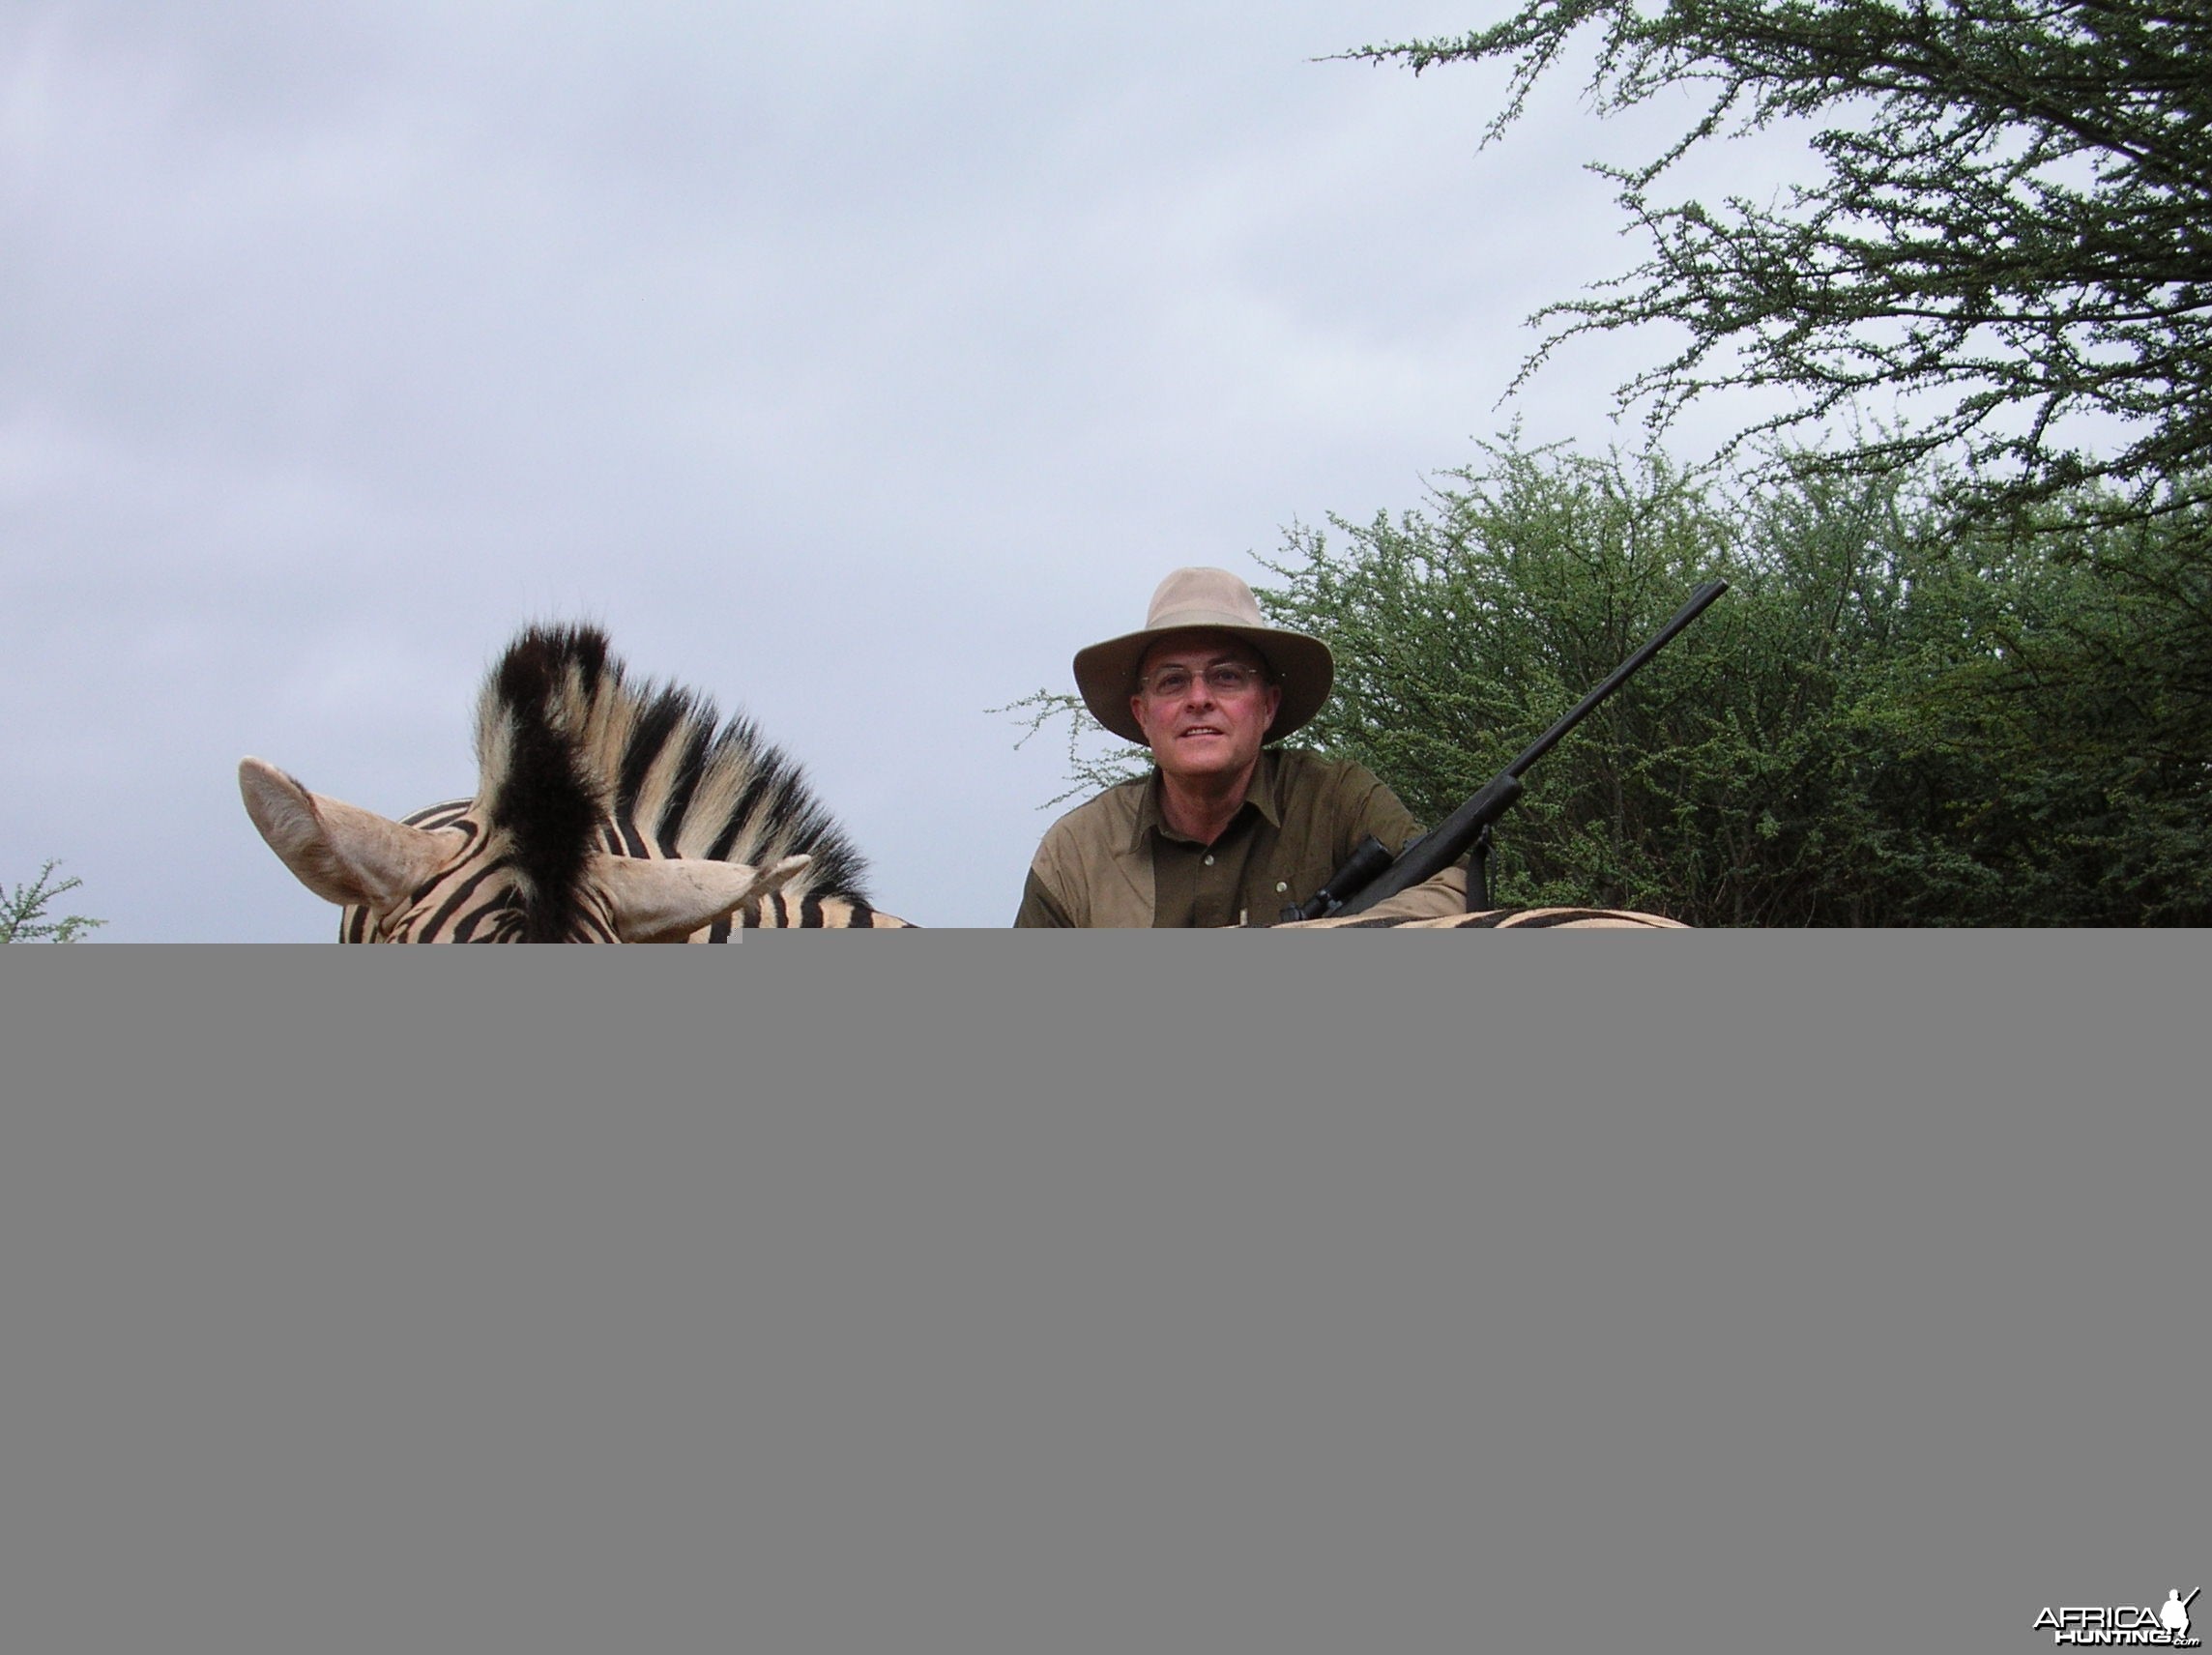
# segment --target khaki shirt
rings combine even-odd
[[[1015,922],[1016,927],[1208,927],[1275,924],[1284,906],[1302,903],[1328,880],[1369,833],[1396,852],[1420,828],[1387,786],[1365,768],[1298,749],[1272,748],[1262,751],[1242,807],[1212,845],[1202,845],[1169,828],[1160,814],[1158,772],[1119,784],[1070,811],[1048,829],[1033,862]],[[1464,872],[1455,869],[1377,908],[1376,913],[1452,914],[1464,905]]]

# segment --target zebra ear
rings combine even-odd
[[[415,888],[453,854],[450,841],[339,800],[312,794],[288,774],[250,756],[240,763],[239,781],[246,808],[265,840],[291,871],[311,890],[334,904],[386,905]]]
[[[600,855],[594,856],[588,874],[610,895],[619,936],[624,943],[680,943],[693,933],[726,917],[748,901],[767,896],[803,870],[812,859],[805,856],[788,857],[766,868],[696,858],[650,860]]]

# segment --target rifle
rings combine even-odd
[[[1412,841],[1395,857],[1370,834],[1322,888],[1303,904],[1283,909],[1284,921],[1357,914],[1434,876],[1471,854],[1468,892],[1469,913],[1489,908],[1488,856],[1492,828],[1525,792],[1521,776],[1727,590],[1727,582],[1715,580],[1700,585],[1678,612],[1652,637],[1437,828]]]

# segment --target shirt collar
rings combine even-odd
[[[1272,827],[1280,830],[1281,818],[1277,793],[1279,750],[1271,747],[1263,749],[1247,786],[1244,804],[1254,808]],[[1160,811],[1161,775],[1156,766],[1143,788],[1129,847],[1133,854],[1145,850],[1150,835],[1156,831],[1165,836],[1165,824]]]

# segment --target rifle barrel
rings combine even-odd
[[[1602,703],[1729,588],[1725,580],[1703,583],[1666,624],[1436,829],[1409,844],[1394,862],[1362,886],[1346,894],[1344,869],[1329,883],[1332,893],[1343,897],[1336,915],[1354,915],[1437,875],[1468,854],[1482,831],[1499,820],[1525,792],[1521,777],[1598,705]]]
[[[1728,589],[1727,582],[1716,580],[1702,584],[1659,632],[1636,652],[1507,766],[1507,772],[1519,779],[1591,711],[1603,702]]]

